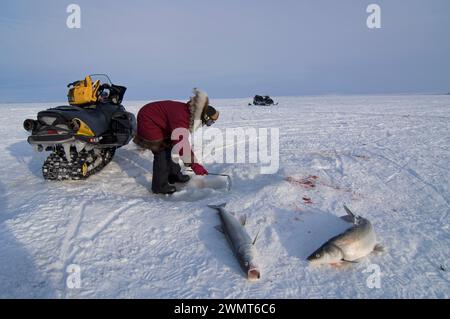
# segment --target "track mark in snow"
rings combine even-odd
[[[62,243],[59,256],[59,261],[58,265],[60,269],[64,268],[67,264],[67,259],[74,254],[73,250],[70,254],[69,251],[73,245],[73,240],[76,235],[79,231],[80,224],[83,217],[86,206],[86,203],[81,203],[80,208],[73,218],[72,217],[67,227],[67,231]]]
[[[393,178],[394,178],[400,174],[407,166],[409,164],[404,164],[406,165],[401,166],[398,170],[389,176],[385,181],[386,185],[387,184],[393,180]]]
[[[408,167],[408,163],[402,166],[398,162],[383,155],[379,154],[371,153],[374,155],[379,157],[392,164],[400,171],[405,171],[408,175],[413,177],[423,184],[424,185],[430,188],[449,205],[450,203],[450,199],[448,198],[444,195],[433,185],[427,181],[422,178],[416,171],[411,168],[406,168]],[[385,182],[386,184],[386,179]]]
[[[102,221],[96,226],[94,230],[89,233],[88,233],[80,238],[83,239],[94,240],[98,235],[106,229],[113,222],[118,219],[121,214],[132,207],[137,205],[139,201],[133,201],[133,202],[112,212]]]
[[[72,264],[74,259],[77,254],[84,246],[76,244],[81,240],[93,240],[124,212],[133,206],[134,206],[140,201],[134,201],[134,202],[118,209],[108,215],[108,217],[99,223],[92,232],[82,235],[83,231],[81,227],[82,222],[85,215],[85,212],[88,205],[87,202],[83,202],[68,223],[67,230],[61,245],[58,261],[49,268],[57,271],[57,277],[59,277],[60,286],[65,288],[66,269],[68,265]],[[62,289],[62,296],[64,297],[67,292]]]
[[[344,176],[344,171],[343,162],[341,156],[335,150],[335,154],[336,160],[335,159],[336,171],[342,176]]]

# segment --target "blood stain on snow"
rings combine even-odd
[[[315,188],[316,186],[316,181],[318,178],[318,176],[313,175],[307,176],[309,177],[304,178],[286,177],[285,180],[290,183],[297,186],[300,186],[307,189]]]

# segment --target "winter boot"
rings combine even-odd
[[[174,162],[173,161],[171,157],[171,151],[169,148],[166,152],[167,163],[169,170],[168,181],[170,184],[179,183],[185,183],[189,181],[190,180],[190,176],[181,174],[181,168],[179,164]]]
[[[161,186],[157,191],[153,190],[153,193],[158,194],[167,194],[169,195],[175,193],[177,190],[175,186],[167,184]]]
[[[184,175],[180,173],[179,175],[169,175],[168,179],[169,183],[169,184],[180,183],[186,183],[190,180],[190,176],[186,175]]]

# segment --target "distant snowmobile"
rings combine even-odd
[[[276,105],[279,103],[275,104],[273,100],[273,99],[268,96],[264,96],[256,95],[255,96],[253,100],[253,105],[262,106],[267,106]],[[252,105],[250,102],[249,105]]]
[[[91,75],[82,80],[68,84],[69,91],[68,96],[70,106],[60,106],[39,112],[36,120],[26,119],[23,125],[25,130],[32,134],[28,138],[28,143],[34,146],[37,151],[52,151],[42,166],[43,177],[48,180],[82,180],[101,170],[112,160],[116,149],[129,143],[136,133],[136,120],[134,115],[126,111],[121,103],[127,87],[112,84],[107,75]]]

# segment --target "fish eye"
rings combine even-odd
[[[316,258],[320,258],[321,257],[320,253],[318,253],[315,255]]]

